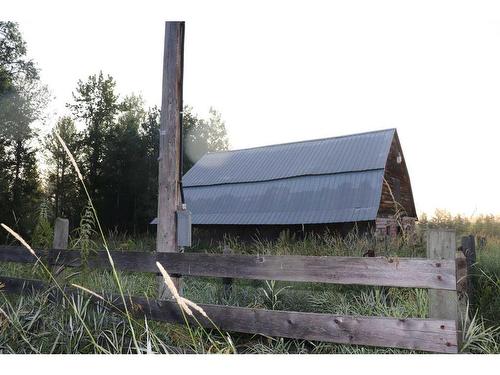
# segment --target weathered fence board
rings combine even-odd
[[[9,277],[0,276],[0,292],[16,293],[20,293],[24,291],[30,290],[39,291],[47,289],[47,284],[42,281],[38,280],[25,279]]]
[[[342,316],[327,314],[278,311],[226,306],[200,304],[207,314],[221,330],[309,340],[373,346],[385,346],[417,350],[451,353],[457,353],[456,330],[455,321],[416,319],[401,319],[393,318]],[[154,320],[183,322],[181,314],[176,304],[171,302],[161,304],[141,298],[133,298],[134,304],[140,305],[146,315]],[[201,317],[197,318],[205,327],[213,327],[210,322]]]
[[[343,316],[328,314],[276,311],[237,307],[199,304],[213,321],[221,330],[254,334],[347,344],[393,347],[423,351],[429,351],[447,353],[454,353],[458,351],[455,320],[423,319],[407,319],[353,316]],[[153,320],[169,322],[184,323],[183,317],[176,303],[167,301],[150,300],[138,297],[131,297],[132,305],[129,309],[139,316],[144,315]],[[0,282],[4,284],[5,291],[20,292],[25,288],[41,289],[43,282],[0,277]],[[197,315],[198,321],[204,326],[209,328],[214,326],[206,319]],[[114,302],[118,308],[123,307],[119,298],[115,297]]]
[[[213,277],[306,282],[318,282],[338,284],[373,285],[403,287],[414,287],[449,290],[456,290],[455,260],[451,259],[383,258],[342,257],[324,256],[267,256],[204,254],[196,253],[167,253],[125,252],[112,251],[112,256],[116,268],[120,270],[142,272],[157,272],[156,261],[160,262],[170,274],[190,276],[206,276]],[[75,267],[81,266],[81,260],[79,251],[58,250],[47,252],[37,252],[50,263]],[[34,262],[34,258],[23,247],[8,247],[0,246],[0,261],[23,262]],[[109,267],[107,252],[101,251],[88,257],[88,268]]]
[[[0,245],[0,261],[3,262],[29,263],[34,263],[36,260],[31,253],[29,253],[27,249],[23,247],[19,246],[6,246]],[[37,253],[41,253],[46,254],[46,252],[37,251]]]

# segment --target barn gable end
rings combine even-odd
[[[384,175],[380,204],[375,225],[375,229],[378,234],[394,236],[402,229],[411,232],[414,228],[415,221],[418,219],[416,212],[410,179],[402,149],[397,132],[395,132],[387,159]]]
[[[405,160],[397,132],[395,132],[385,166],[384,181],[382,188],[382,192],[379,210],[377,216],[382,217],[386,217],[395,215],[397,210],[401,211],[402,216],[417,217],[412,192],[410,179]]]

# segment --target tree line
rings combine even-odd
[[[55,217],[67,217],[72,228],[78,227],[85,213],[88,202],[82,187],[67,155],[55,137],[57,132],[64,141],[80,168],[104,229],[132,233],[143,233],[150,229],[149,223],[157,214],[157,183],[160,110],[156,106],[147,108],[141,97],[133,94],[122,97],[117,93],[115,80],[111,75],[100,72],[78,81],[67,106],[67,114],[59,118],[52,124],[43,115],[49,99],[49,92],[40,80],[40,72],[35,63],[27,57],[27,49],[17,23],[0,21],[0,220],[30,238],[48,226]],[[220,113],[210,108],[208,119],[199,118],[189,106],[183,109],[183,169],[184,173],[206,152],[228,149],[226,128]],[[52,127],[49,134],[42,138],[38,134],[42,126]],[[5,240],[5,235],[1,233],[0,240]]]
[[[424,213],[419,216],[419,225],[426,229],[428,227],[433,228],[444,227],[446,228],[455,229],[458,235],[467,235],[471,234],[479,236],[494,237],[500,237],[500,217],[493,215],[478,215],[474,217],[468,217],[460,214],[452,215],[449,211],[437,209],[431,217],[430,217]]]

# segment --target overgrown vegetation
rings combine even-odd
[[[184,297],[199,303],[213,303],[229,305],[283,310],[340,314],[386,316],[403,318],[412,317],[426,318],[427,314],[427,291],[422,289],[326,285],[315,283],[297,283],[235,280],[230,295],[225,295],[222,279],[185,277],[184,282]],[[235,351],[244,353],[412,353],[407,350],[354,346],[240,334],[230,334],[231,345],[227,343],[227,336],[214,330],[144,321],[137,326],[139,345],[147,352],[149,344],[152,352],[169,352],[226,353]],[[17,322],[17,333],[7,328],[10,323],[3,323],[4,330],[0,330],[0,349],[6,352],[18,350],[32,352],[34,347],[43,352],[95,352],[78,323],[73,328],[65,322],[75,313],[66,306],[51,302],[43,292],[35,296],[12,297],[2,294],[0,306],[13,322]],[[463,344],[464,351],[475,353],[500,353],[499,311],[500,239],[488,236],[487,246],[478,252],[477,272],[480,285],[477,289],[477,304],[469,308],[469,317],[464,317]],[[307,249],[320,249],[317,254],[342,255],[359,255],[374,243],[369,239],[352,234],[343,239],[326,236],[312,236],[300,241],[285,235],[273,243],[259,241],[254,244],[230,243],[239,252],[267,254],[307,254]],[[108,350],[114,352],[132,352],[126,320],[119,314],[115,314],[102,306],[93,307],[88,301],[89,296],[81,296],[77,306],[85,306],[85,316],[97,341]],[[70,268],[59,273],[58,277],[68,283],[83,285],[101,295],[117,293],[118,289],[112,273],[108,271],[84,269],[76,272]],[[122,287],[128,294],[155,298],[157,291],[157,278],[153,274],[118,272]],[[132,238],[112,232],[109,237],[112,247],[126,251],[139,248],[150,250],[154,243],[154,238]],[[421,242],[413,244],[410,251],[398,240],[378,244],[385,254],[404,256],[422,255],[424,246]],[[0,265],[2,275],[33,278],[40,274],[38,268],[4,263]],[[20,331],[31,344],[19,343]],[[155,337],[155,344],[147,343],[148,336]],[[211,251],[217,252],[221,249],[215,245]],[[72,330],[65,335],[62,327]],[[44,307],[36,306],[40,301],[44,301]],[[81,342],[77,344],[75,337],[79,337]],[[57,342],[53,347],[47,343]]]

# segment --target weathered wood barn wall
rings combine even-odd
[[[378,234],[384,234],[394,236],[402,229],[409,231],[413,229],[417,217],[414,202],[410,179],[397,132],[395,130],[386,163],[380,205],[376,220],[376,230]]]
[[[266,146],[248,149],[205,154],[183,177],[184,194],[187,207],[191,212],[195,233],[205,239],[220,240],[226,235],[245,240],[260,238],[273,239],[285,230],[300,236],[305,233],[330,231],[344,234],[355,228],[362,232],[374,232],[380,235],[395,235],[404,228],[411,229],[417,217],[408,172],[396,129],[384,130],[331,138]]]

